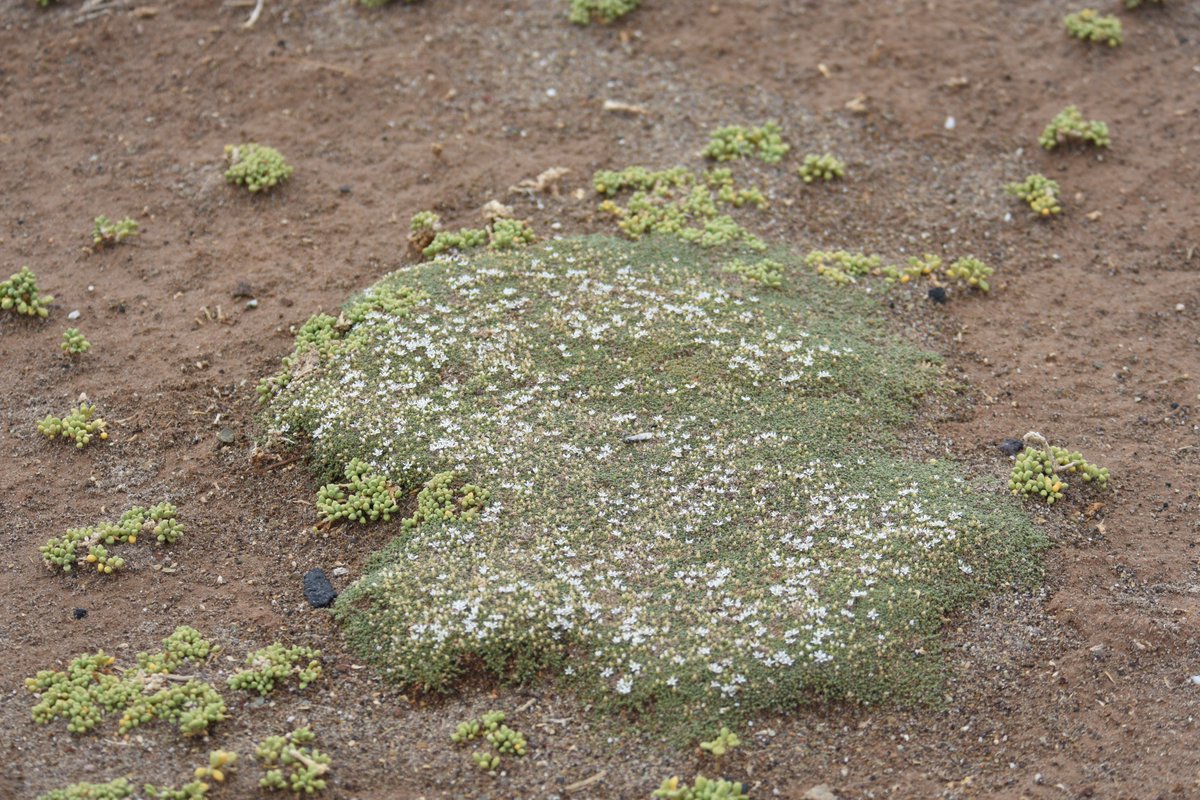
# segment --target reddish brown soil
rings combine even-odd
[[[245,765],[225,796],[253,795],[252,742],[293,723],[311,722],[336,765],[329,796],[341,798],[557,797],[570,783],[601,774],[570,797],[644,798],[666,774],[719,771],[747,782],[753,797],[796,797],[824,782],[844,797],[1200,797],[1199,688],[1188,680],[1200,671],[1197,495],[1200,314],[1200,5],[1181,0],[1124,14],[1126,44],[1114,51],[1069,40],[1059,26],[1066,2],[732,0],[710,3],[656,0],[615,27],[575,29],[551,0],[437,0],[370,13],[336,0],[271,0],[254,30],[242,30],[247,3],[132,2],[78,25],[79,1],[41,10],[22,0],[0,11],[0,272],[29,264],[58,300],[48,323],[0,319],[0,478],[1,558],[0,797],[26,798],[79,779],[181,780],[212,745],[241,750]],[[433,206],[452,224],[475,223],[479,206],[551,165],[571,167],[561,195],[509,199],[543,231],[600,231],[592,200],[572,197],[596,168],[693,163],[709,128],[776,117],[800,155],[831,150],[850,162],[844,185],[805,189],[790,169],[739,165],[775,194],[772,212],[744,218],[766,237],[805,246],[852,246],[898,258],[916,252],[976,253],[998,267],[994,293],[935,307],[914,293],[896,293],[895,321],[935,339],[972,402],[936,427],[934,454],[951,454],[1000,487],[1009,464],[993,443],[1034,428],[1112,467],[1114,491],[1034,511],[1055,535],[1044,593],[1003,596],[948,626],[947,696],[940,709],[817,708],[757,725],[723,768],[651,742],[593,731],[587,711],[543,688],[501,689],[481,681],[446,701],[409,700],[355,667],[326,612],[306,608],[299,577],[312,566],[357,568],[393,531],[382,528],[311,532],[314,481],[301,466],[252,466],[256,383],[290,347],[289,328],[402,263],[407,217]],[[119,739],[111,722],[89,737],[31,723],[22,678],[98,647],[128,659],[185,623],[224,643],[229,659],[278,639],[321,646],[328,677],[304,694],[280,692],[260,708],[231,697],[234,716],[207,742],[189,742],[159,725]],[[36,546],[60,531],[167,498],[178,504],[189,535],[171,549],[128,548],[129,570],[115,578],[49,574]],[[530,738],[532,754],[498,777],[481,774],[447,738],[455,722],[493,706],[508,708]],[[249,197],[222,182],[222,146],[250,139],[278,146],[296,167],[295,180],[271,196]],[[37,419],[66,409],[81,392],[100,404],[114,431],[109,444],[80,452],[36,435]],[[1034,143],[1043,124],[1070,101],[1113,126],[1112,151],[1041,152]],[[1000,186],[1036,170],[1062,182],[1067,212],[1049,223],[1030,219]],[[135,241],[98,253],[85,251],[92,217],[137,215],[145,232]],[[95,349],[74,364],[57,353],[67,324],[81,326]],[[645,116],[602,111],[605,98],[644,105]],[[243,282],[260,306],[232,296]],[[215,435],[227,426],[237,441],[222,447]],[[863,94],[863,114],[844,105]]]

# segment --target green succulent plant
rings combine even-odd
[[[719,758],[740,745],[741,741],[739,737],[727,727],[722,727],[717,735],[713,740],[700,742],[699,747],[704,751],[709,752],[714,758]]]
[[[492,226],[490,235],[489,250],[507,250],[535,242],[537,238],[529,224],[525,221],[510,219],[496,219]]]
[[[756,283],[768,288],[781,288],[783,284],[783,264],[770,258],[757,261],[736,260],[725,266],[725,271],[731,273],[739,275],[745,280]]]
[[[346,482],[325,484],[319,491],[316,505],[319,519],[325,523],[334,524],[342,520],[355,521],[363,524],[379,520],[388,521],[399,508],[396,499],[396,488],[383,476],[374,472],[368,464],[355,458],[346,467],[344,471]]]
[[[1086,42],[1104,43],[1111,47],[1119,46],[1123,39],[1123,34],[1121,22],[1116,16],[1099,14],[1096,10],[1090,8],[1069,14],[1064,19],[1064,25],[1070,36]]]
[[[1023,181],[1010,183],[1005,186],[1005,193],[1017,197],[1028,204],[1032,211],[1040,216],[1047,217],[1061,213],[1062,209],[1060,204],[1059,195],[1060,188],[1058,183],[1040,174],[1032,174]]]
[[[83,449],[95,439],[106,440],[108,436],[106,429],[106,420],[95,416],[96,408],[94,404],[82,403],[62,418],[49,415],[37,424],[38,431],[51,440],[58,437],[75,441],[77,449]]]
[[[641,0],[570,0],[569,11],[569,18],[572,23],[586,25],[593,22],[610,23],[636,10],[640,4]]]
[[[742,784],[731,782],[721,779],[713,780],[697,775],[692,785],[683,784],[677,776],[664,781],[658,790],[652,793],[652,797],[661,800],[749,800],[748,795],[744,792]]]
[[[1039,143],[1045,150],[1051,150],[1060,145],[1076,141],[1092,144],[1098,147],[1109,147],[1112,143],[1106,122],[1096,120],[1086,121],[1077,106],[1069,105],[1052,119],[1039,138]]]
[[[854,282],[860,277],[870,274],[881,267],[882,259],[878,256],[840,250],[836,251],[812,251],[805,257],[804,264],[813,268],[817,275],[832,283],[841,285]]]
[[[58,789],[39,795],[37,800],[123,800],[131,796],[134,790],[128,779],[121,777],[105,783],[96,783],[82,782],[73,784],[63,789]],[[50,0],[40,0],[40,5],[47,6]]]
[[[67,328],[63,335],[63,341],[60,346],[63,352],[69,355],[79,355],[87,352],[91,349],[91,344],[83,335],[78,328]]]
[[[324,777],[329,773],[331,761],[330,757],[307,745],[315,740],[315,735],[305,726],[284,736],[270,736],[257,746],[256,756],[265,772],[259,783],[262,788],[309,794],[324,790],[327,786]]]
[[[138,235],[139,229],[139,223],[130,217],[126,217],[118,221],[111,220],[106,216],[102,215],[95,217],[93,231],[93,247],[97,248],[121,242],[127,239]]]
[[[988,280],[994,272],[993,268],[973,256],[958,258],[945,271],[946,278],[962,282],[985,293],[990,291],[990,284]]]
[[[11,311],[20,315],[44,318],[48,316],[50,303],[55,299],[50,295],[41,295],[38,288],[35,274],[26,265],[8,279],[0,283],[0,310]]]
[[[134,544],[140,535],[152,536],[158,544],[174,544],[183,534],[183,528],[176,518],[176,507],[164,502],[150,508],[134,507],[124,513],[118,523],[102,523],[98,526],[68,529],[62,537],[53,538],[38,549],[49,569],[70,572],[77,566],[95,566],[98,572],[108,575],[124,566],[124,560],[109,554],[106,548],[119,544]]]
[[[710,134],[710,141],[703,153],[704,157],[719,161],[728,161],[750,157],[756,157],[767,163],[778,163],[791,148],[783,140],[781,127],[774,121],[769,121],[758,127],[748,127],[735,125],[719,128]]]
[[[480,768],[489,771],[498,768],[503,755],[525,756],[527,750],[527,743],[524,735],[503,723],[507,715],[501,711],[491,711],[478,718],[459,723],[451,737],[451,741],[456,744],[463,744],[481,737],[491,746],[492,751],[476,751],[472,753],[473,762]]]
[[[830,154],[819,155],[809,154],[805,158],[803,163],[799,169],[799,173],[805,183],[812,183],[817,180],[824,181],[838,180],[844,177],[846,164]]]
[[[297,679],[300,689],[304,689],[321,676],[320,651],[309,647],[295,646],[288,648],[277,642],[246,656],[246,667],[228,678],[229,687],[236,690],[256,691],[260,695],[267,695],[279,683],[294,675]]]
[[[239,145],[227,145],[224,150],[230,165],[225,174],[226,181],[234,185],[244,186],[252,193],[268,190],[287,180],[293,175],[294,169],[288,165],[280,152],[274,148],[253,143]]]
[[[1024,437],[1025,447],[1016,457],[1008,485],[1014,495],[1041,497],[1049,506],[1062,499],[1069,486],[1066,477],[1077,474],[1085,484],[1095,484],[1100,489],[1106,488],[1109,478],[1109,470],[1086,461],[1081,453],[1050,445],[1040,434],[1030,432]]]

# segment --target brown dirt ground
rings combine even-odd
[[[404,697],[353,664],[326,612],[306,608],[299,577],[312,566],[350,568],[391,536],[387,528],[311,532],[314,479],[300,466],[252,466],[254,385],[290,347],[289,328],[402,263],[407,217],[433,206],[452,224],[474,223],[483,203],[549,166],[571,167],[561,195],[509,198],[544,233],[603,230],[592,200],[572,197],[596,168],[693,163],[708,130],[721,124],[779,119],[795,149],[785,168],[738,165],[773,193],[773,210],[744,219],[766,237],[803,246],[853,246],[897,258],[916,252],[976,253],[998,267],[995,292],[934,307],[915,293],[896,292],[893,317],[947,354],[950,373],[970,383],[965,400],[936,418],[924,451],[953,455],[1000,486],[1009,464],[994,442],[1036,428],[1112,467],[1116,488],[1095,507],[1086,493],[1051,509],[1033,509],[1056,538],[1044,592],[1002,596],[946,627],[950,645],[944,706],[924,709],[817,707],[756,725],[721,773],[746,781],[753,797],[799,797],[813,784],[828,783],[843,797],[1200,797],[1199,688],[1188,680],[1200,671],[1197,503],[1200,312],[1200,5],[1181,0],[1122,14],[1127,43],[1112,51],[1067,39],[1059,23],[1069,1],[647,0],[645,8],[610,28],[572,28],[550,0],[437,0],[370,13],[338,0],[271,0],[255,29],[242,30],[247,2],[108,2],[112,10],[80,25],[76,0],[46,9],[11,1],[0,11],[0,268],[7,274],[28,263],[57,298],[49,323],[0,319],[1,650],[0,797],[27,798],[72,781],[132,774],[138,781],[177,782],[215,745],[250,753],[252,742],[291,723],[311,722],[335,763],[332,798],[645,798],[663,776],[713,770],[694,755],[596,728],[584,708],[541,687],[501,688],[482,680],[444,701]],[[328,677],[304,694],[281,692],[260,708],[231,697],[234,716],[207,742],[189,742],[159,725],[119,739],[110,724],[83,738],[30,722],[23,677],[100,646],[127,659],[186,622],[217,638],[231,658],[280,638],[324,648]],[[63,530],[167,498],[178,504],[189,534],[173,549],[127,548],[131,567],[117,578],[52,575],[41,566],[36,545]],[[482,774],[446,739],[455,722],[493,706],[511,709],[533,752],[499,777]],[[277,145],[297,168],[294,181],[271,196],[247,197],[222,183],[222,146],[249,139]],[[82,452],[41,439],[34,423],[83,393],[100,404],[114,431],[109,444]],[[1070,101],[1113,126],[1112,151],[1041,152],[1034,142],[1044,122]],[[1068,210],[1050,223],[1031,220],[999,187],[1036,170],[1061,180]],[[805,189],[793,173],[798,156],[830,149],[850,163],[844,184]],[[138,216],[145,232],[135,241],[95,254],[85,251],[92,216]],[[95,348],[73,365],[57,353],[70,310]],[[644,116],[601,111],[605,98],[644,105]],[[225,796],[253,796],[252,760]],[[260,303],[254,311],[232,293],[244,282]],[[600,773],[599,780],[568,795],[565,786]],[[215,434],[225,426],[238,438],[221,448]],[[862,94],[862,114],[845,106]]]

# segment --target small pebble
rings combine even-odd
[[[934,302],[940,304],[946,304],[948,297],[948,293],[944,287],[931,287],[928,292],[928,298]]]
[[[251,299],[246,302],[245,307],[249,310],[256,309],[260,302],[256,299]]]
[[[306,573],[303,577],[304,597],[313,608],[326,608],[332,604],[337,594],[323,570],[319,568],[314,568]]]
[[[227,445],[232,444],[236,439],[235,433],[228,426],[218,430],[217,437],[220,443]]]
[[[944,126],[946,130],[954,130],[956,127],[956,119],[952,116],[948,116],[945,121]]]
[[[87,609],[76,607],[73,612],[73,618],[76,620],[81,620],[87,617],[88,613]]]
[[[336,577],[340,577],[349,574],[350,570],[346,567],[337,567],[332,570],[332,575]]]
[[[1019,439],[1011,438],[1007,438],[998,444],[999,449],[1009,456],[1015,456],[1024,449],[1024,443]]]
[[[77,320],[81,316],[81,312],[78,310],[72,310],[68,315],[68,319],[72,321]]]

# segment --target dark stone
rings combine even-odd
[[[303,578],[304,595],[306,599],[313,608],[327,608],[332,604],[337,595],[335,590],[322,569],[316,568],[307,572]]]
[[[943,287],[931,287],[928,292],[928,298],[936,303],[943,304],[947,302],[948,296],[946,289]]]
[[[343,185],[339,187],[339,192],[343,194],[347,194],[351,193],[351,186],[347,185]]]
[[[218,441],[223,445],[229,445],[234,443],[236,439],[236,434],[229,427],[224,427],[218,431],[217,436]]]
[[[235,299],[240,298],[250,298],[254,296],[253,290],[249,283],[243,281],[239,281],[230,295]]]
[[[1007,438],[997,445],[1004,453],[1010,456],[1015,456],[1024,449],[1024,444],[1021,440],[1012,438]]]
[[[87,609],[76,607],[73,612],[73,618],[76,620],[80,620],[86,618],[88,613]]]

